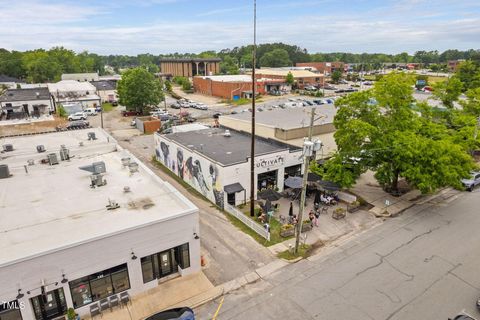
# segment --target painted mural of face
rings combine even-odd
[[[178,173],[179,177],[183,180],[184,174],[184,170],[183,155],[183,151],[180,149],[178,149],[177,152],[177,163]]]
[[[160,143],[160,147],[163,154],[163,159],[164,165],[170,168],[169,150],[169,146],[165,143],[163,141]]]
[[[199,160],[196,160],[193,162],[192,171],[194,179],[196,179],[199,187],[200,187],[202,194],[206,195],[209,190],[210,190],[205,181]]]

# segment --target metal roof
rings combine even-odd
[[[33,88],[31,89],[8,89],[0,98],[0,102],[24,101],[46,100],[50,100],[50,91],[46,88]]]

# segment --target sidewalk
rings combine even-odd
[[[207,301],[214,299],[223,293],[223,287],[214,287],[202,272],[183,277],[179,277],[168,281],[152,289],[132,297],[132,303],[123,308],[119,307],[115,308],[111,311],[104,311],[102,317],[105,320],[136,320],[143,319],[148,316],[166,309],[172,308],[178,306],[184,306],[195,307]],[[88,316],[83,319],[92,319]]]

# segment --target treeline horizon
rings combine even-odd
[[[221,68],[221,74],[234,74],[238,72],[238,68],[251,68],[253,46],[249,45],[213,51],[206,51],[199,53],[176,53],[154,55],[149,53],[133,55],[101,55],[85,51],[78,53],[63,47],[54,47],[48,50],[40,49],[23,51],[8,50],[0,48],[0,74],[22,79],[31,82],[40,82],[59,81],[62,73],[98,72],[101,76],[112,71],[118,73],[122,69],[142,66],[152,73],[158,72],[160,60],[164,58],[210,58],[217,57],[222,59]],[[445,64],[450,60],[473,60],[480,64],[480,49],[463,50],[451,49],[440,52],[436,50],[430,51],[421,50],[411,54],[403,52],[397,54],[332,52],[328,53],[309,53],[307,49],[298,46],[281,43],[266,43],[257,45],[256,67],[270,67],[293,66],[299,62],[333,62],[338,61],[357,64],[368,64],[374,69],[384,63],[419,63],[427,65],[434,64]],[[105,70],[105,66],[109,66],[114,70]]]

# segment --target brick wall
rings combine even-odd
[[[226,82],[214,81],[200,77],[193,77],[193,85],[195,92],[213,96],[220,97],[227,99],[233,99],[233,96],[237,95],[241,97],[243,91],[252,91],[252,86],[250,82]],[[265,94],[265,87],[263,83],[257,83],[257,92],[261,94]]]

